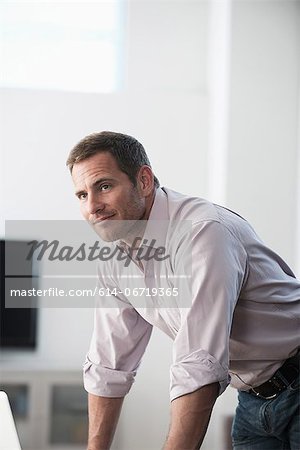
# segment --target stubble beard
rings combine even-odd
[[[123,209],[125,213],[123,219],[118,220],[113,218],[105,220],[103,223],[96,223],[93,227],[95,231],[104,242],[112,242],[120,240],[127,242],[134,242],[138,238],[142,237],[145,227],[145,222],[144,218],[146,209],[145,206],[139,197],[135,186],[134,188],[133,186],[130,197],[126,205]]]

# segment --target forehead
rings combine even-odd
[[[72,178],[75,185],[82,184],[87,184],[95,182],[97,179],[106,177],[118,179],[126,179],[127,175],[120,170],[114,157],[108,152],[101,152],[88,158],[84,160],[74,164],[72,172]]]

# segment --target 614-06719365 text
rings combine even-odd
[[[115,288],[116,289],[103,288],[99,288],[97,294],[100,296],[115,296],[119,294],[124,294],[126,297],[131,296],[143,296],[150,297],[157,296],[161,297],[166,296],[173,296],[178,297],[178,288],[174,287],[163,288],[163,287],[154,288],[140,287],[132,288],[126,287],[121,291]]]

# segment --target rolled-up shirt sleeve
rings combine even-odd
[[[138,312],[125,300],[115,295],[113,299],[101,298],[97,300],[94,316],[94,327],[90,347],[83,366],[84,380],[84,387],[88,392],[98,396],[109,397],[123,397],[128,393],[133,383],[136,372],[150,338],[152,330],[152,326],[138,314]],[[105,288],[113,289],[115,286],[106,283]],[[102,279],[101,286],[104,286]]]
[[[184,239],[177,254],[176,274],[190,276],[189,293],[184,295],[191,295],[191,304],[189,308],[181,308],[181,326],[174,341],[173,352],[173,362],[170,373],[170,395],[171,401],[178,397],[192,392],[208,384],[218,382],[220,386],[219,395],[224,391],[229,383],[229,338],[234,308],[242,287],[247,265],[247,254],[238,239],[225,227],[217,221],[203,221],[193,225],[193,230],[188,239]]]

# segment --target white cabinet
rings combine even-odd
[[[0,376],[0,389],[7,392],[12,408],[21,444],[23,450],[86,450],[87,436],[87,394],[83,387],[81,372],[65,371],[22,371],[15,372],[2,370]]]

